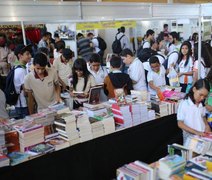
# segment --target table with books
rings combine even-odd
[[[172,114],[144,123],[128,128],[103,136],[77,144],[71,146],[51,153],[48,153],[44,155],[22,163],[17,165],[0,168],[0,179],[40,179],[44,178],[53,179],[107,179],[111,179],[116,177],[116,169],[124,164],[131,162],[135,160],[140,160],[149,163],[153,162],[163,157],[167,154],[167,145],[174,143],[182,143],[182,131],[177,127],[176,114]],[[96,126],[92,127],[96,129]]]

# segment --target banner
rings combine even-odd
[[[136,21],[104,21],[100,22],[91,22],[77,23],[76,25],[76,29],[79,30],[85,30],[102,29],[109,29],[114,28],[116,29],[122,27],[120,26],[124,26],[126,28],[135,28],[136,26]]]

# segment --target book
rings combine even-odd
[[[10,164],[13,166],[14,165],[16,165],[23,162],[28,160],[29,158],[29,154],[20,152],[11,152],[13,153],[9,153],[8,156],[10,160]]]
[[[47,143],[53,146],[54,146],[54,147],[56,151],[70,146],[69,142],[65,140],[60,137],[58,137],[58,136],[54,138],[49,140]]]
[[[28,151],[29,151],[39,154],[43,154],[48,153],[54,151],[54,146],[53,146],[49,144],[41,143],[42,144],[38,144],[29,148]]]

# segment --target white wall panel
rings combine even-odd
[[[178,17],[182,17],[186,18],[193,17],[198,17],[199,15],[199,6],[198,4],[194,5],[188,4],[190,5],[182,4],[153,4],[152,10],[153,14],[153,17],[163,17],[169,19],[169,18]]]
[[[204,4],[200,5],[202,6],[201,14],[204,16],[212,16],[212,4],[211,3],[209,4]]]
[[[35,2],[19,1],[8,1],[4,2],[0,2],[0,21],[41,21],[46,22],[50,21],[75,20],[80,19],[80,9],[79,2],[39,2],[33,1]]]
[[[92,19],[100,20],[104,20],[111,19],[109,20],[120,19],[129,19],[144,18],[151,17],[151,4],[137,3],[108,3],[104,2],[100,3],[93,3],[83,2],[82,5],[82,9],[83,19],[87,20]]]

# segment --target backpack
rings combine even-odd
[[[170,56],[174,53],[178,53],[177,54],[179,53],[176,51],[174,51],[170,53],[167,57],[162,65],[163,65],[166,70],[167,70],[168,66],[168,60]]]
[[[15,67],[9,72],[9,74],[7,76],[6,80],[5,91],[4,89],[6,99],[6,103],[10,105],[15,105],[17,102],[20,94],[16,92],[15,86],[14,83],[14,79],[15,69],[19,68],[23,68],[20,65]]]
[[[107,47],[107,45],[104,39],[102,39],[99,35],[97,38],[99,45],[99,47],[98,47],[101,51],[105,51]]]
[[[121,41],[120,40],[126,35],[122,35],[118,40],[116,35],[114,42],[112,43],[112,47],[113,53],[120,54],[122,50],[121,43]]]
[[[137,56],[143,64],[145,62],[152,56],[155,55],[157,55],[157,52],[153,51],[151,48],[147,48],[141,49],[139,48],[137,54]]]

